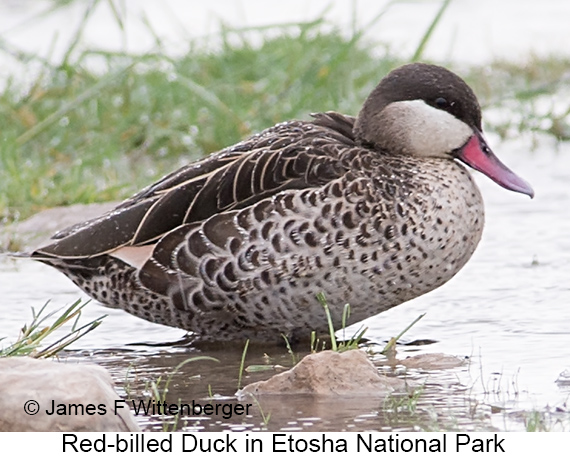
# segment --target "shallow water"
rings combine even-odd
[[[570,392],[568,377],[561,374],[570,367],[570,185],[570,144],[564,144],[556,152],[553,144],[543,144],[538,152],[527,151],[529,142],[522,139],[517,143],[497,144],[494,148],[504,161],[532,184],[537,192],[534,200],[504,190],[484,177],[477,175],[486,203],[486,226],[482,242],[471,261],[453,280],[435,291],[366,321],[368,338],[376,351],[421,313],[428,314],[402,338],[404,343],[416,340],[436,340],[432,345],[398,347],[399,358],[420,353],[444,353],[466,358],[464,367],[443,370],[407,370],[400,366],[383,366],[384,357],[372,357],[384,373],[407,378],[413,384],[424,386],[414,413],[391,398],[388,402],[351,399],[344,401],[310,401],[305,398],[266,400],[252,407],[250,416],[225,419],[221,416],[180,418],[176,426],[188,430],[258,429],[281,430],[412,430],[416,429],[507,430],[524,430],[525,414],[535,410],[547,413],[553,429],[570,427],[567,403]],[[92,303],[85,308],[83,322],[108,313],[102,326],[73,345],[62,357],[74,363],[92,362],[108,367],[123,396],[129,392],[132,398],[148,398],[148,382],[166,376],[181,362],[194,355],[211,355],[221,362],[199,361],[189,363],[173,376],[167,397],[169,402],[206,402],[211,392],[216,396],[214,401],[235,403],[242,347],[211,349],[167,345],[183,337],[184,331],[151,324],[115,310]],[[84,296],[65,277],[49,267],[31,261],[6,259],[0,263],[0,335],[12,341],[23,324],[30,321],[32,305],[37,309],[50,299],[49,309],[58,309]],[[245,366],[264,364],[291,366],[291,358],[284,347],[250,347]],[[145,429],[163,429],[163,417],[138,415],[138,420]],[[269,377],[274,371],[244,374],[243,384]],[[264,424],[262,413],[271,415],[268,423]]]

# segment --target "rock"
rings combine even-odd
[[[114,390],[110,375],[101,367],[93,365],[62,363],[50,360],[21,357],[0,358],[0,432],[30,431],[87,432],[135,432],[140,430],[132,414],[125,403],[121,402],[124,408],[119,409],[115,416],[115,400],[121,399]],[[47,414],[54,409],[55,404],[55,410],[66,414]]]
[[[458,357],[441,353],[434,353],[432,354],[421,354],[414,356],[408,357],[402,360],[398,360],[397,363],[406,367],[407,368],[411,368],[425,370],[438,370],[458,367],[464,364],[465,360]]]
[[[355,350],[350,350],[342,353],[331,351],[325,351],[308,355],[304,358],[293,368],[285,372],[277,374],[268,380],[254,383],[245,387],[237,393],[238,398],[250,395],[286,395],[309,394],[319,396],[349,396],[384,397],[395,390],[405,390],[406,382],[400,379],[382,376],[363,351]]]

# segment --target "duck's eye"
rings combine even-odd
[[[437,108],[443,109],[449,106],[448,102],[445,98],[441,97],[439,97],[435,99],[435,104]]]

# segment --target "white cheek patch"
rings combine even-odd
[[[472,128],[449,113],[426,104],[423,100],[394,102],[384,109],[391,112],[391,117],[400,125],[400,129],[407,132],[401,136],[405,139],[407,152],[416,155],[434,157],[445,157],[452,151],[463,146],[474,133]]]

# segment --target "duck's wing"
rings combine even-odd
[[[31,257],[56,257],[69,259],[91,257],[111,252],[119,247],[154,243],[167,233],[181,225],[204,220],[213,215],[234,209],[244,208],[287,189],[296,189],[320,186],[344,174],[347,166],[341,158],[342,152],[354,144],[352,129],[354,118],[330,112],[316,114],[313,122],[297,121],[279,124],[238,144],[178,170],[166,176],[156,183],[144,189],[101,217],[65,229],[54,236],[55,242],[35,251]]]

